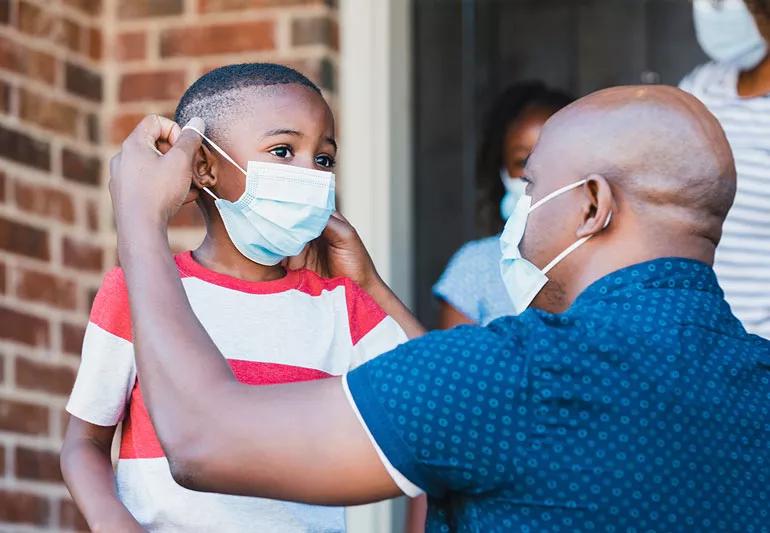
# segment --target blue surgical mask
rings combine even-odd
[[[504,284],[513,304],[515,316],[526,310],[548,281],[547,274],[552,269],[567,256],[586,242],[592,236],[587,236],[578,240],[561,253],[541,270],[522,256],[519,247],[524,234],[529,214],[547,202],[586,183],[586,180],[581,180],[561,188],[549,194],[531,206],[532,197],[526,194],[526,181],[520,178],[513,186],[513,191],[516,201],[513,211],[505,226],[500,238],[502,257],[500,267]],[[610,223],[611,213],[606,220],[605,227]]]
[[[753,16],[746,6],[743,0],[724,0],[718,3],[711,0],[693,0],[693,12],[696,34],[700,46],[709,57],[716,62],[733,64],[742,69],[747,69],[756,66],[765,56],[767,52],[767,43],[761,35],[757,27]]]
[[[287,257],[298,255],[308,243],[319,236],[326,226],[335,206],[335,177],[333,173],[280,164],[249,161],[246,171],[225,152],[201,132],[191,127],[221,155],[246,175],[245,192],[234,202],[219,198],[207,188],[202,189],[213,197],[230,239],[241,254],[257,263],[270,266],[277,264]]]
[[[522,180],[518,178],[513,178],[509,173],[505,167],[500,169],[500,177],[506,192],[501,200],[500,209],[501,216],[504,221],[507,221],[511,215],[518,199],[515,187],[515,183]]]

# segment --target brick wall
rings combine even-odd
[[[336,10],[333,0],[0,0],[0,531],[55,531],[85,529],[82,519],[69,500],[58,469],[58,454],[65,420],[63,410],[79,361],[78,355],[90,304],[104,270],[115,263],[114,232],[106,186],[106,161],[141,116],[152,111],[170,116],[184,88],[201,74],[218,65],[243,61],[279,61],[296,67],[320,85],[334,108],[338,41]],[[177,248],[193,247],[202,236],[195,207],[182,212],[173,223],[172,240]]]

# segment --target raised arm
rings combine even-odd
[[[251,387],[237,383],[219,351],[194,315],[184,292],[167,242],[167,221],[189,194],[192,156],[200,144],[200,136],[180,131],[176,124],[155,116],[145,118],[123,145],[122,152],[112,159],[110,188],[116,215],[120,261],[124,270],[130,298],[136,357],[145,401],[176,480],[187,488],[328,504],[352,504],[379,500],[400,494],[346,398],[339,378],[287,385]],[[163,156],[156,155],[151,148],[159,140],[167,140],[175,146]],[[382,298],[388,299],[388,291],[379,289]],[[259,335],[260,331],[247,331],[243,334]],[[202,121],[194,125],[202,130]]]

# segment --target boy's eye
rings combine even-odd
[[[281,147],[276,147],[270,150],[270,153],[276,157],[284,159],[290,157],[292,153],[291,149],[287,146],[279,146]]]
[[[332,157],[325,155],[316,156],[315,161],[319,166],[326,168],[333,168],[335,165],[335,161]]]

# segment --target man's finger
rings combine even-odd
[[[186,125],[167,154],[168,155],[173,155],[177,152],[183,153],[190,161],[200,147],[202,142],[202,138],[195,130],[205,134],[205,122],[200,118],[194,116]]]

